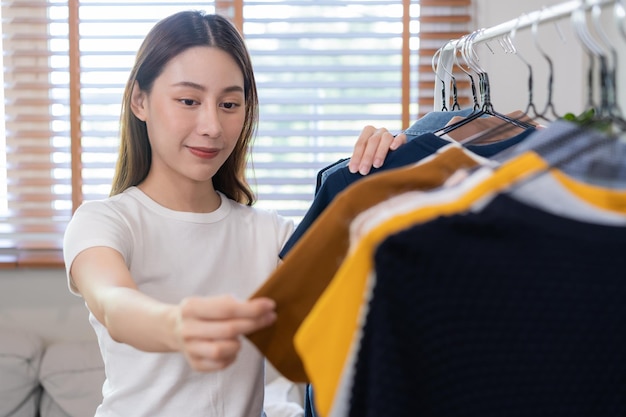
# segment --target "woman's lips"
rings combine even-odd
[[[217,156],[220,150],[212,148],[192,147],[188,147],[188,148],[192,154],[200,158],[207,159],[211,159]]]

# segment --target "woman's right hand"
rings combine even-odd
[[[270,325],[276,319],[275,304],[272,300],[265,298],[259,298],[245,301],[241,301],[229,296],[218,296],[214,297],[190,297],[182,301],[179,306],[179,315],[176,326],[176,332],[180,350],[194,370],[205,372],[220,370],[233,363],[241,347],[241,337],[247,334]]]
[[[358,172],[363,175],[367,175],[372,167],[379,168],[383,163],[389,151],[396,149],[407,141],[407,136],[403,133],[394,135],[385,128],[379,128],[369,125],[363,128],[354,146],[352,155],[350,159],[348,167],[350,172],[354,173]]]

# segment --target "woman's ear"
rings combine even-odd
[[[135,80],[132,88],[130,105],[133,113],[139,120],[146,121],[145,115],[146,111],[145,107],[146,95],[144,91],[142,91],[137,81]]]

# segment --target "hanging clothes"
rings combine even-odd
[[[343,365],[352,363],[348,355],[357,350],[360,343],[359,326],[370,321],[362,319],[367,315],[368,288],[372,288],[373,254],[379,244],[388,236],[411,226],[444,215],[465,210],[472,205],[496,194],[507,187],[523,179],[548,169],[549,165],[534,152],[528,152],[504,164],[493,172],[493,168],[481,168],[454,187],[418,194],[397,196],[385,202],[387,208],[395,207],[394,214],[385,209],[378,212],[384,215],[369,221],[369,226],[362,231],[356,242],[357,246],[350,253],[328,287],[296,333],[295,343],[316,391],[316,404],[322,416],[346,414],[330,414],[332,404],[345,369]],[[334,367],[327,361],[334,356],[340,366]],[[549,201],[553,194],[549,193],[543,196]],[[467,270],[468,278],[473,276],[473,270]],[[567,137],[572,140],[575,136],[569,131]],[[580,136],[586,136],[584,131],[580,131]],[[547,129],[542,135],[550,135]]]
[[[626,317],[622,300],[626,287],[620,278],[625,259],[620,255],[626,236],[626,192],[580,184],[556,170],[551,170],[467,212],[438,217],[387,237],[375,252],[375,282],[356,362],[350,404],[351,416],[377,415],[384,397],[385,411],[397,415],[497,415],[504,410],[513,410],[521,415],[623,415],[626,407],[621,383],[625,374],[623,322]],[[555,193],[560,195],[560,206],[553,205]],[[390,364],[400,358],[403,364],[397,367]]]

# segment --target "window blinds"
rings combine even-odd
[[[342,1],[319,0],[314,2],[251,0],[243,2],[243,30],[255,65],[261,105],[259,129],[253,152],[251,177],[256,180],[260,206],[275,209],[296,219],[302,216],[310,204],[314,191],[316,173],[325,166],[349,155],[361,129],[368,123],[397,131],[401,129],[402,103],[402,55],[403,3],[391,0],[365,1],[346,0]]]
[[[445,39],[457,38],[469,30],[469,1],[335,0],[237,0],[219,2],[219,10],[238,16],[254,62],[261,103],[261,120],[247,174],[259,197],[259,206],[274,209],[298,221],[312,201],[317,170],[349,154],[359,132],[368,123],[398,131],[422,113],[432,110],[433,77],[429,59]],[[0,266],[62,266],[60,252],[64,228],[73,211],[82,201],[107,197],[117,154],[120,102],[125,81],[139,43],[156,21],[176,11],[194,8],[214,12],[213,1],[113,0],[2,0],[1,5],[4,121],[0,157]]]

